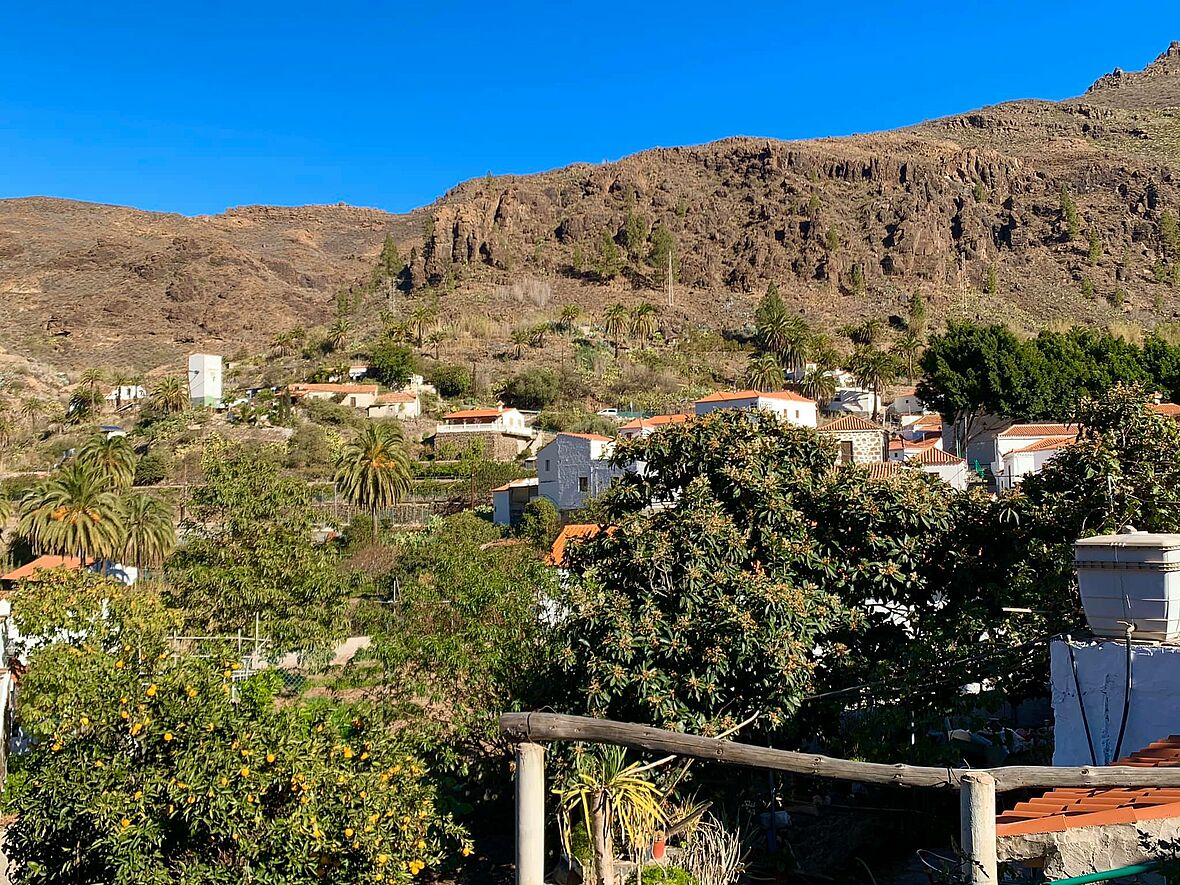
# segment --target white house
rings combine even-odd
[[[222,357],[216,354],[190,354],[188,361],[188,375],[190,400],[192,405],[200,407],[218,407],[222,399],[222,382],[223,372]]]
[[[924,441],[937,437],[940,441],[940,447],[945,449],[946,447],[943,441],[943,424],[941,416],[937,413],[906,416],[901,418],[901,435],[904,439],[916,441]]]
[[[1036,473],[1063,448],[1074,443],[1077,436],[1077,428],[1055,423],[1015,424],[995,435],[992,470],[996,480],[997,490],[1009,489],[1018,485],[1025,476]]]
[[[922,401],[918,398],[915,387],[911,386],[896,389],[893,400],[888,407],[888,412],[893,416],[901,416],[920,415],[925,412],[925,407]]]
[[[293,399],[309,399],[332,400],[339,398],[339,402],[357,409],[367,409],[376,402],[379,394],[379,384],[315,383],[296,383],[288,386],[288,392]]]
[[[147,398],[148,395],[146,389],[141,385],[119,385],[106,394],[105,399],[107,402],[116,403],[120,405],[132,402],[136,402]]]
[[[966,460],[945,451],[938,445],[930,445],[906,462],[919,467],[924,471],[941,479],[953,488],[961,491],[966,490],[969,478],[969,470]]]
[[[838,388],[835,397],[822,408],[825,414],[836,415],[848,414],[863,417],[870,417],[881,412],[881,401],[879,396],[871,391],[855,388]]]
[[[579,509],[592,499],[606,490],[624,470],[610,466],[609,459],[614,447],[614,441],[607,437],[595,434],[563,433],[557,435],[537,452],[538,492],[553,502],[559,511],[563,513]]]
[[[618,430],[618,437],[626,439],[649,436],[657,430],[665,427],[684,423],[692,417],[686,414],[674,414],[670,415],[660,415],[644,418],[634,419],[620,426]]]
[[[539,494],[538,477],[530,477],[510,481],[492,491],[493,513],[493,522],[499,525],[515,525],[520,519],[526,505]]]
[[[718,409],[729,409],[748,410],[759,409],[772,412],[791,424],[813,428],[817,426],[817,405],[815,401],[790,391],[762,392],[751,390],[728,392],[717,392],[697,401],[694,405],[695,415],[699,417]]]
[[[421,404],[417,393],[406,391],[379,393],[373,404],[367,407],[367,418],[378,418],[395,417],[401,419],[410,419],[420,417],[421,413]]]
[[[501,407],[493,408],[480,408],[455,411],[444,415],[437,428],[438,433],[484,432],[517,433],[533,436],[531,429],[527,427],[524,415],[518,409]]]

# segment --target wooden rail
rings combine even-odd
[[[997,791],[1063,787],[1180,787],[1180,767],[1085,766],[1081,767],[1014,766],[987,769],[965,769],[857,762],[821,755],[782,750],[669,731],[641,725],[570,715],[535,712],[503,714],[500,719],[501,732],[516,745],[517,827],[517,885],[544,885],[544,743],[570,741],[617,745],[658,753],[727,764],[790,772],[800,775],[911,787],[942,787],[961,791],[961,843],[966,859],[965,881],[973,885],[997,885],[995,818]]]

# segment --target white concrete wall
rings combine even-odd
[[[968,468],[965,463],[956,465],[925,465],[921,468],[926,472],[938,477],[953,488],[962,491],[966,489],[968,484]]]
[[[188,361],[188,371],[190,400],[196,405],[214,405],[220,402],[222,398],[222,359],[221,355],[201,354],[191,354]]]
[[[814,428],[817,426],[817,405],[813,403],[760,396],[726,400],[722,401],[699,402],[695,403],[695,415],[701,416],[718,409],[727,409],[748,410],[757,408],[772,412],[792,424]]]
[[[610,441],[600,441],[560,434],[537,454],[537,468],[540,494],[550,499],[561,512],[580,509],[590,500],[608,489],[613,479],[623,471],[611,467],[607,461],[612,447]],[[582,478],[585,478],[586,490],[582,489]]]
[[[1129,717],[1120,755],[1125,756],[1169,735],[1180,734],[1180,646],[1133,644],[1133,679]],[[1113,761],[1124,701],[1126,645],[1119,640],[1075,640],[1072,644],[1077,665],[1082,697],[1099,765]],[[1057,640],[1051,644],[1051,691],[1054,716],[1054,766],[1079,766],[1091,763],[1076,690],[1065,641]]]
[[[510,525],[510,513],[511,489],[493,491],[493,522],[498,525]]]
[[[695,414],[699,417],[718,409],[750,409],[755,408],[758,402],[757,398],[751,397],[740,399],[732,399],[721,401],[695,402]]]

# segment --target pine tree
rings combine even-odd
[[[985,281],[985,291],[990,295],[995,295],[998,291],[998,279],[995,264],[990,264],[987,269]]]
[[[1088,259],[1091,266],[1096,265],[1102,256],[1103,249],[1101,241],[1095,229],[1092,226],[1088,231]]]
[[[671,260],[673,279],[677,276],[678,263],[675,251],[675,239],[667,228],[661,224],[654,227],[650,236],[650,248],[647,259],[653,270],[653,278],[658,285],[666,284],[670,258]]]
[[[1083,296],[1089,299],[1093,298],[1095,294],[1095,289],[1093,283],[1089,277],[1085,277],[1082,281],[1081,286],[1081,291]]]
[[[1161,240],[1169,256],[1175,259],[1180,257],[1180,227],[1175,216],[1170,209],[1164,209],[1161,215],[1159,226]]]
[[[907,324],[908,330],[918,336],[924,335],[927,329],[927,311],[924,299],[920,292],[915,291],[911,297],[909,304],[909,318]]]
[[[595,271],[600,281],[609,282],[618,276],[622,269],[622,256],[620,251],[609,231],[604,229],[601,234],[597,246],[597,251],[595,263]]]
[[[840,235],[835,225],[831,225],[828,229],[825,236],[825,246],[828,252],[834,254],[839,250],[840,244]]]

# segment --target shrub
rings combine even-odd
[[[643,869],[641,880],[643,885],[697,885],[697,881],[688,871],[676,866],[647,865]]]
[[[417,369],[417,360],[414,351],[391,336],[387,335],[379,339],[369,354],[369,373],[380,382],[390,387],[401,388],[409,381],[410,377]]]
[[[452,398],[465,395],[471,390],[472,380],[470,371],[466,367],[445,364],[434,367],[429,375],[430,382],[437,388],[439,395],[445,398]]]
[[[523,511],[518,530],[521,536],[530,540],[538,547],[547,548],[551,545],[559,530],[560,516],[554,504],[546,497],[538,496],[527,503]]]
[[[300,402],[300,408],[310,423],[328,426],[359,427],[363,426],[367,419],[356,409],[330,400],[306,398]]]
[[[551,432],[594,433],[613,437],[618,431],[618,424],[614,419],[586,412],[570,411],[544,411],[538,417],[535,424],[539,429]]]
[[[133,484],[137,486],[153,485],[161,482],[169,476],[172,470],[174,460],[170,451],[161,447],[148,448],[148,451],[137,460],[134,473]]]
[[[310,422],[306,422],[299,425],[288,440],[285,464],[288,468],[309,468],[322,467],[331,463],[332,457],[327,437],[322,427]]]
[[[511,379],[502,392],[505,403],[514,407],[529,410],[542,410],[557,400],[561,391],[561,383],[558,374],[550,369],[539,368],[525,371]]]

